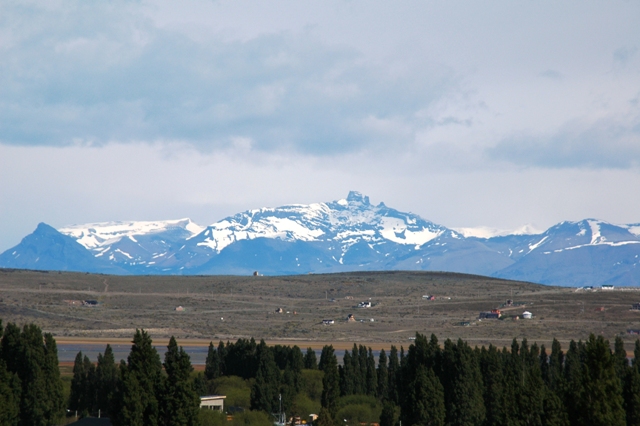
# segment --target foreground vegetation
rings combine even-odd
[[[545,347],[514,340],[510,349],[493,347],[473,348],[462,340],[439,343],[436,337],[418,334],[406,352],[393,346],[388,354],[383,349],[376,358],[371,348],[355,345],[343,354],[341,366],[332,346],[325,346],[318,361],[313,350],[302,351],[296,346],[270,346],[252,339],[210,345],[204,373],[194,374],[188,354],[171,338],[163,363],[145,330],[136,330],[128,360],[116,364],[109,344],[94,364],[80,352],[76,358],[68,398],[65,398],[58,363],[55,339],[32,324],[20,328],[10,322],[2,331],[0,346],[0,425],[49,425],[62,423],[66,409],[84,416],[101,414],[110,417],[113,425],[271,425],[282,408],[289,419],[319,414],[315,424],[320,426],[344,424],[378,423],[382,426],[411,425],[640,425],[640,341],[636,342],[634,357],[629,363],[621,338],[616,338],[613,351],[604,337],[591,335],[586,341],[572,341],[566,353],[555,340],[549,353]],[[224,414],[199,409],[199,395],[226,394],[226,410],[234,416],[230,423]]]

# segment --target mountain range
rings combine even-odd
[[[347,198],[331,202],[256,209],[236,214],[206,227],[198,225],[188,219],[151,222],[111,222],[69,226],[57,229],[42,223],[16,246],[0,254],[0,267],[43,270],[60,270],[118,274],[180,274],[184,275],[261,273],[271,275],[336,272],[362,270],[426,270],[458,272],[565,286],[603,285],[640,286],[640,224],[615,225],[601,220],[587,219],[577,222],[562,222],[540,233],[525,228],[517,232],[498,234],[484,230],[452,229],[431,222],[411,213],[400,212],[381,203],[373,206],[366,196],[352,190]]]

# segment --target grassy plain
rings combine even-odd
[[[54,334],[58,342],[129,342],[136,328],[147,329],[156,343],[163,344],[173,334],[182,345],[208,344],[211,340],[235,340],[240,337],[253,337],[275,343],[317,347],[329,342],[337,349],[349,348],[355,341],[377,349],[396,344],[408,346],[414,333],[436,334],[440,340],[461,338],[474,345],[493,343],[501,347],[509,344],[514,337],[547,344],[555,337],[562,342],[587,338],[590,333],[600,334],[611,340],[616,335],[622,336],[630,351],[637,336],[627,335],[627,329],[640,329],[640,311],[630,310],[632,303],[640,301],[640,289],[624,289],[587,291],[459,274],[430,272],[368,272],[270,277],[252,276],[117,276],[60,272],[46,272],[0,269],[0,317],[4,322],[33,323]],[[501,309],[507,319],[478,321],[478,312],[499,308],[509,298],[519,305]],[[508,317],[522,314],[526,309],[535,315],[531,320],[515,320]],[[81,306],[81,300],[96,300],[99,304],[93,307]],[[355,308],[360,301],[372,301],[372,308]],[[322,325],[323,318],[336,320],[334,325]],[[432,302],[422,298],[425,294],[437,296]],[[346,322],[348,313],[357,317],[355,322]],[[284,313],[275,313],[281,307]]]

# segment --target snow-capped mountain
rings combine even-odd
[[[450,229],[423,219],[414,214],[397,211],[381,203],[373,206],[367,197],[357,192],[350,192],[347,198],[331,202],[256,209],[236,214],[206,227],[198,225],[187,219],[151,222],[115,222],[68,226],[57,230],[42,224],[17,246],[0,255],[0,267],[77,270],[82,271],[135,274],[248,274],[256,270],[266,274],[285,274],[397,269],[463,272],[560,285],[598,285],[604,283],[639,286],[640,224],[616,225],[593,219],[558,224],[540,233],[529,226],[508,232],[484,228]]]

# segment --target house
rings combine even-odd
[[[277,313],[284,313],[284,310],[282,308],[278,308],[274,311]]]
[[[601,288],[603,290],[614,290],[614,285],[602,285]]]
[[[355,322],[356,320],[355,316],[353,314],[349,314],[347,317],[347,321],[350,322]]]
[[[640,303],[634,303],[633,305],[632,303],[632,308],[630,309],[635,310],[640,310]]]
[[[85,306],[94,307],[98,305],[98,301],[96,300],[85,300],[81,303]]]
[[[358,303],[358,308],[371,308],[372,305],[370,301],[365,301],[367,302],[362,302]]]
[[[491,311],[493,312],[480,312],[479,317],[479,319],[499,319],[501,315],[499,312],[495,312]]]
[[[435,296],[431,295],[423,295],[422,298],[426,300],[432,301],[436,299]]]
[[[532,319],[532,313],[528,311],[524,311],[522,315],[522,318],[525,319]]]
[[[323,325],[333,325],[335,323],[333,319],[323,319],[322,322]]]
[[[175,308],[175,311],[181,312],[185,310],[184,309],[182,306],[179,306]]]
[[[227,397],[223,395],[213,395],[209,396],[201,396],[200,399],[201,400],[200,404],[200,408],[205,408],[218,411],[224,412],[224,399]]]

